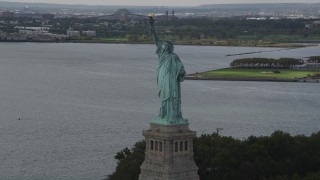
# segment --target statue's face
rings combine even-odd
[[[173,52],[173,47],[172,43],[167,42],[163,42],[162,44],[162,48],[163,50],[168,52],[171,53]]]

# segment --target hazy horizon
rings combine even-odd
[[[78,4],[89,5],[124,5],[145,6],[194,6],[208,4],[237,4],[256,3],[319,3],[319,0],[306,0],[303,2],[300,1],[302,0],[285,0],[280,2],[277,0],[268,0],[270,1],[266,2],[263,0],[218,0],[214,1],[210,0],[200,0],[196,1],[190,0],[177,0],[173,2],[174,1],[168,0],[157,1],[155,0],[135,0],[134,2],[127,0],[120,0],[116,1],[108,0],[89,0],[91,1],[85,0],[4,0],[2,1],[13,2],[35,3],[47,3],[68,4],[75,4],[80,5]]]

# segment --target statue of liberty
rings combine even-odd
[[[153,123],[167,125],[188,124],[188,121],[182,117],[181,108],[181,89],[180,84],[184,79],[186,73],[183,65],[180,59],[177,54],[173,53],[174,48],[172,42],[168,41],[161,41],[159,40],[154,28],[154,20],[153,16],[149,16],[149,22],[150,32],[156,45],[156,53],[158,57],[157,76],[158,94],[160,98],[161,102],[160,112],[158,117],[151,122]]]

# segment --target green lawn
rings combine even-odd
[[[314,76],[316,74],[320,74],[320,72],[314,71],[291,70],[283,69],[279,69],[280,73],[272,73],[272,70],[268,69],[269,70],[259,69],[231,69],[227,68],[227,69],[214,70],[200,73],[196,74],[195,75],[199,77],[216,78],[260,78],[281,79],[289,79],[302,78],[310,76]]]

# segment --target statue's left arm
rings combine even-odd
[[[180,79],[177,79],[181,82],[184,81],[186,74],[185,70],[182,64],[182,68],[181,66],[179,76],[178,78]]]
[[[180,82],[184,81],[185,75],[186,77],[186,72],[184,68],[184,66],[181,61],[179,57],[176,55],[175,56],[175,57],[179,63],[177,64],[179,64],[178,77],[177,77]]]

